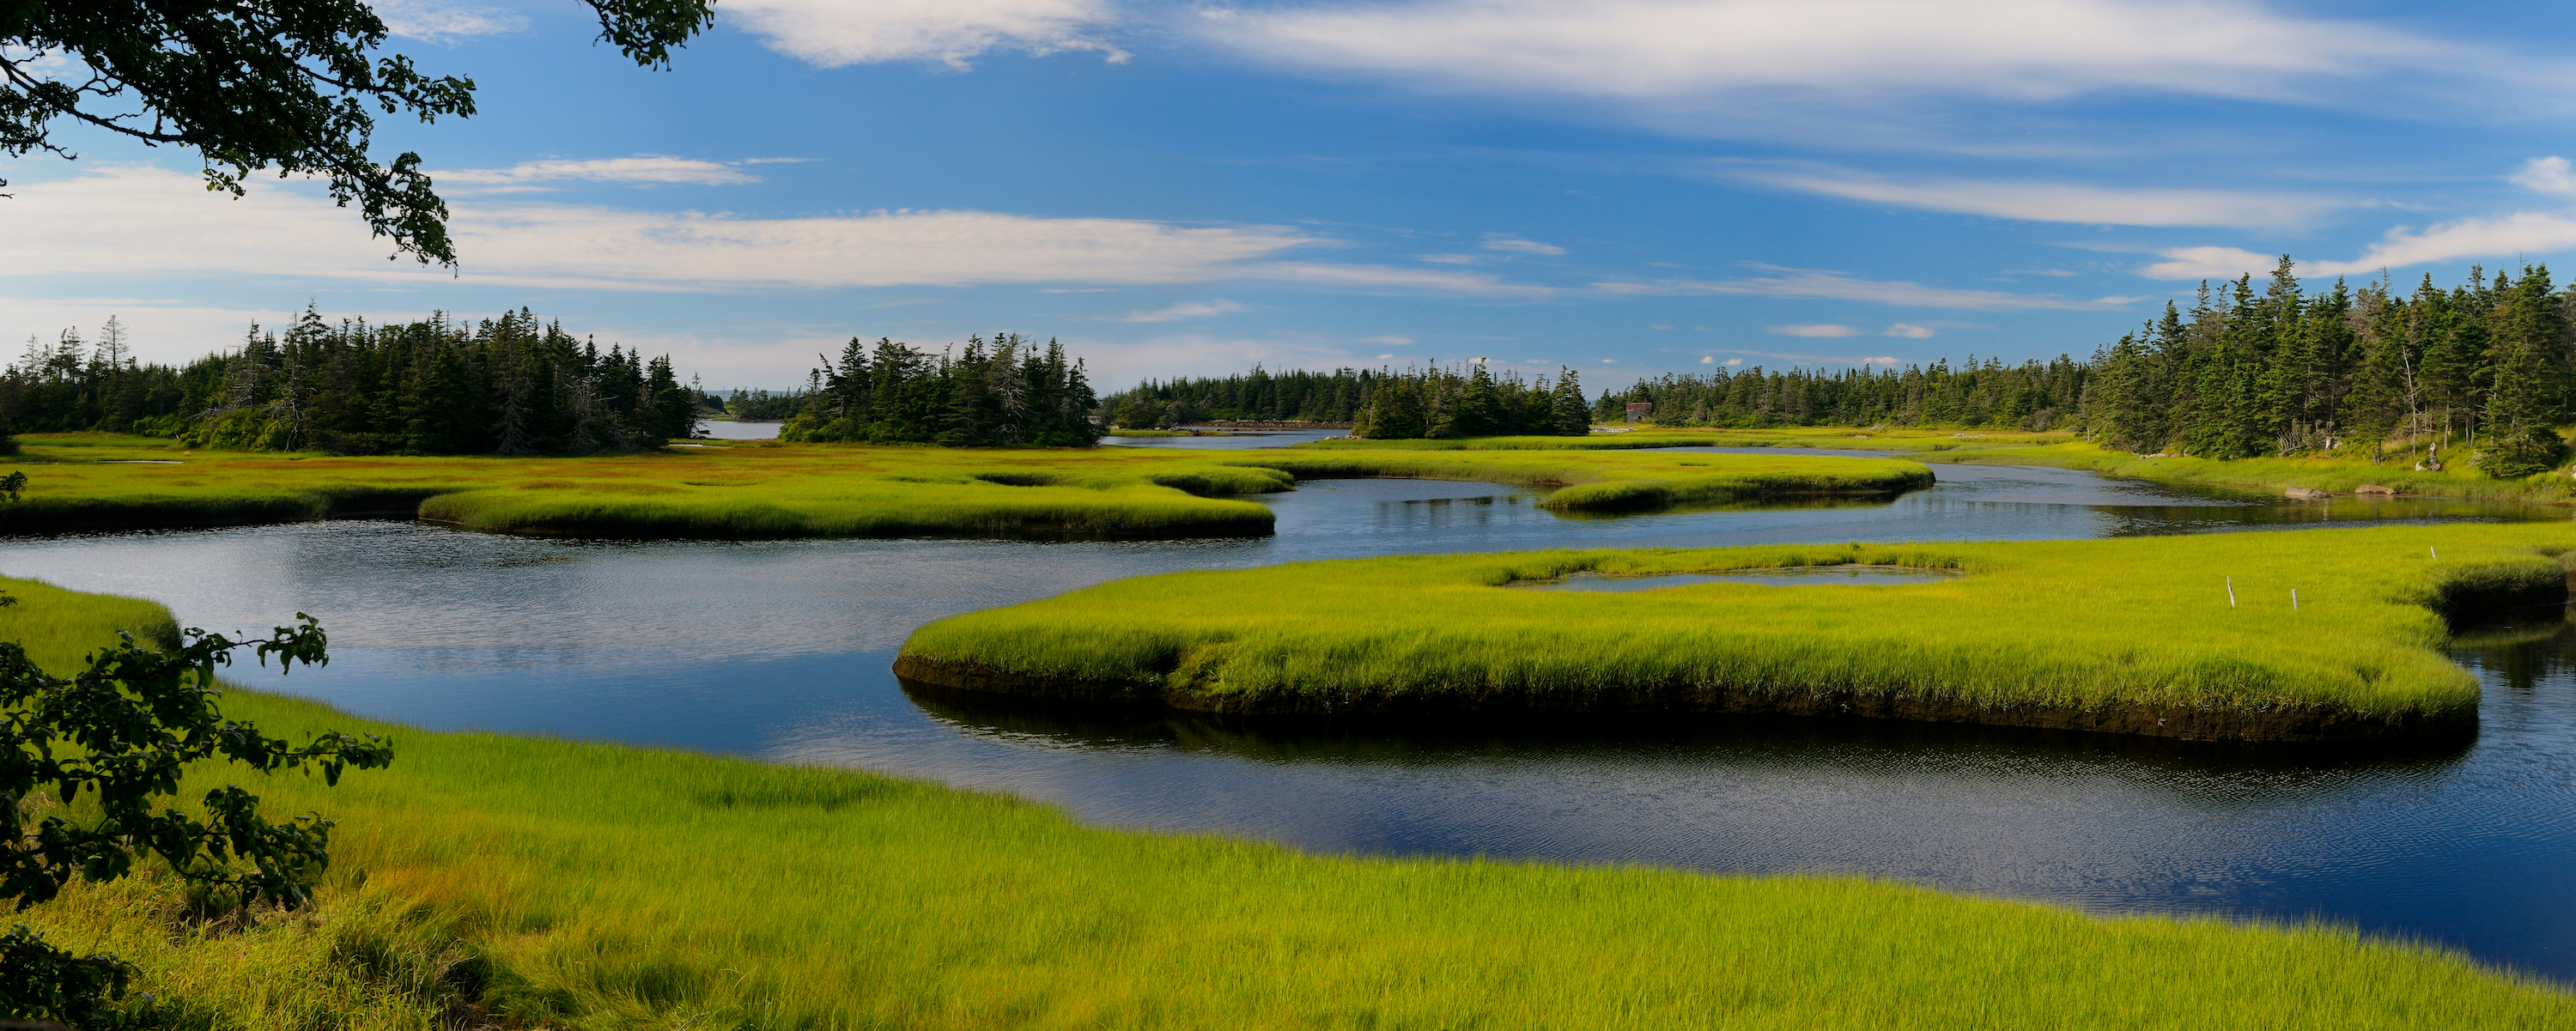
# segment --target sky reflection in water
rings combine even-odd
[[[1866,872],[1988,894],[2050,899],[2103,910],[2211,911],[2273,917],[2317,915],[2455,944],[2493,961],[2576,980],[2576,708],[2562,614],[2469,640],[2460,657],[2489,683],[2478,739],[2397,754],[2190,745],[2032,731],[1850,722],[1728,719],[1452,730],[1227,724],[1150,712],[1072,713],[904,690],[887,669],[894,649],[922,621],[1143,573],[1364,555],[1569,547],[2077,537],[2299,527],[2390,518],[2425,521],[2521,517],[2520,510],[2417,501],[2299,504],[2117,481],[2055,469],[1939,466],[1940,486],[1889,502],[1811,504],[1573,520],[1538,510],[1534,493],[1487,485],[1410,481],[1321,481],[1277,498],[1278,536],[1258,540],[1056,543],[972,541],[592,542],[507,538],[397,521],[0,541],[0,571],[169,602],[189,624],[253,630],[311,611],[333,632],[335,662],[275,685],[368,715],[428,726],[550,733],[884,769],[1061,803],[1096,823],[1248,833],[1316,849],[1639,861],[1716,870]]]

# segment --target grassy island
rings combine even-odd
[[[2414,469],[2418,455],[2387,455],[2378,461],[2353,453],[2214,459],[2175,455],[2140,455],[2087,442],[2068,432],[1830,427],[1788,427],[1764,429],[1673,429],[1648,427],[1585,437],[1497,437],[1436,440],[1325,440],[1299,448],[1365,451],[1564,451],[1691,447],[1808,448],[1880,452],[1930,464],[2034,465],[2085,470],[2114,477],[2182,485],[2228,488],[2277,495],[2294,488],[2348,495],[2363,484],[2385,487],[2400,495],[2558,505],[2576,504],[2576,479],[2556,471],[2519,478],[2496,478],[2473,467],[2474,448],[2465,443],[2440,451],[2441,470]]]
[[[743,538],[934,536],[1161,538],[1262,535],[1271,532],[1272,512],[1241,497],[1292,489],[1299,476],[1407,476],[1561,487],[1547,503],[1565,510],[1623,510],[1687,502],[1817,494],[1879,494],[1930,484],[1928,468],[1902,460],[1675,454],[1636,455],[1374,452],[1349,456],[1138,449],[990,449],[716,442],[643,454],[583,457],[353,457],[180,449],[158,439],[115,435],[27,436],[19,467],[32,477],[22,501],[0,505],[0,533],[238,525],[355,515],[410,515],[493,532],[590,537]]]
[[[145,970],[137,989],[177,1003],[191,1027],[423,1031],[462,1026],[629,1029],[1385,1027],[1834,1029],[2245,1026],[2324,1029],[2542,1027],[2576,1023],[2576,994],[2486,969],[2457,955],[2318,926],[2243,926],[2208,918],[2094,917],[2047,905],[1971,898],[1864,878],[1719,876],[1634,867],[1314,855],[1231,837],[1089,829],[1053,807],[857,771],[784,767],[670,751],[385,726],[296,700],[233,690],[225,711],[291,738],[324,728],[391,734],[397,762],[326,788],[314,778],[206,771],[180,797],[241,777],[278,812],[321,811],[338,821],[332,871],[310,909],[209,918],[164,875],[82,886],[17,916],[60,946],[118,952]],[[0,610],[0,632],[60,672],[117,627],[166,636],[170,616],[157,605],[1,581],[23,604]]]
[[[2441,654],[2446,614],[2484,605],[2564,600],[2567,576],[2558,556],[2576,547],[2576,527],[2451,525],[2084,541],[1559,552],[1366,559],[1141,577],[929,624],[907,641],[897,670],[931,685],[1073,698],[1151,702],[1217,712],[1314,715],[1681,711],[1841,714],[2083,729],[2200,739],[2317,740],[2460,733],[2476,724],[2477,684]],[[1515,585],[1580,573],[1636,576],[1842,564],[1932,567],[1966,574],[1921,584],[1780,586],[1714,582],[1632,593],[1535,592]]]

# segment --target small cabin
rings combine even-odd
[[[1625,407],[1627,422],[1635,422],[1646,418],[1651,412],[1652,405],[1648,403],[1627,403]]]

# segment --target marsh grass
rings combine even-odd
[[[310,910],[205,920],[163,876],[81,887],[20,917],[65,944],[116,950],[146,970],[141,988],[175,1000],[198,1028],[423,1030],[486,1025],[581,1029],[1558,1027],[1699,1028],[2545,1027],[2576,1020],[2576,997],[2433,949],[2363,938],[2346,928],[2242,926],[2214,919],[2098,918],[2040,904],[1982,900],[1864,878],[1715,876],[1637,867],[1314,855],[1224,836],[1088,829],[1054,807],[856,771],[776,766],[679,752],[386,726],[292,699],[234,690],[226,712],[295,738],[325,728],[393,734],[398,761],[328,788],[305,776],[254,777],[251,784],[278,812],[321,811],[339,820],[331,880]],[[51,664],[122,625],[167,623],[141,603],[73,596],[12,580],[27,604],[0,611],[0,633],[44,639]],[[189,790],[243,776],[204,770]]]
[[[1302,446],[1233,459],[1233,463],[1283,470],[1303,479],[1334,477],[1395,477],[1486,481],[1555,489],[1540,502],[1545,507],[1568,512],[1622,512],[1757,499],[1883,495],[1932,485],[1931,470],[1910,460],[1799,456],[1623,452],[1613,449],[1582,450],[1521,448],[1459,449],[1404,447],[1315,449]],[[1585,440],[1589,438],[1489,438],[1493,440]],[[1362,442],[1406,445],[1418,441]]]
[[[1455,699],[1461,706],[1494,696],[1572,699],[1642,689],[1717,690],[1781,699],[1886,694],[1992,710],[2130,705],[2266,711],[2331,707],[2382,720],[2465,717],[2477,704],[2477,682],[2443,656],[2444,610],[2564,588],[2559,554],[2576,545],[2576,527],[2519,524],[2406,527],[2082,541],[1555,552],[1362,559],[1141,577],[927,624],[904,645],[905,656],[1043,681],[1084,682],[1247,702],[1290,699]],[[1710,583],[1634,593],[1499,591],[1498,586],[1586,572],[1635,576],[1845,563],[1958,569],[1967,575],[1939,582],[1899,585]]]
[[[1143,449],[985,450],[741,442],[634,455],[577,458],[347,457],[180,450],[150,438],[103,435],[32,435],[22,439],[32,479],[22,501],[0,506],[0,532],[27,532],[250,524],[363,514],[412,515],[488,532],[589,537],[732,538],[943,536],[1158,538],[1263,535],[1272,530],[1271,510],[1242,497],[1293,489],[1298,476],[1408,476],[1562,487],[1547,503],[1565,510],[1611,511],[1787,495],[1885,492],[1930,483],[1930,471],[1909,462],[1752,456],[1446,454],[1242,455]]]

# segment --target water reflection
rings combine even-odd
[[[333,631],[334,663],[266,684],[412,725],[543,733],[875,768],[1057,802],[1095,823],[1244,833],[1318,849],[1642,861],[1715,870],[1846,870],[2113,910],[2182,909],[2287,917],[2316,914],[2454,943],[2496,961],[2575,978],[2576,870],[2576,690],[2562,624],[2529,620],[2463,638],[2462,660],[2490,684],[2479,738],[2399,755],[2205,748],[2120,739],[1896,724],[1737,720],[1390,729],[1225,724],[1146,713],[1047,713],[906,693],[887,668],[903,637],[928,620],[1138,574],[1350,556],[1563,547],[2078,537],[2300,526],[2361,516],[2414,520],[2530,518],[2522,509],[2425,502],[2319,506],[2111,481],[2062,470],[1940,466],[1940,484],[1890,501],[1664,513],[1609,520],[1566,520],[1537,507],[1537,493],[1492,485],[1392,480],[1322,481],[1273,498],[1277,535],[1258,539],[1150,542],[967,541],[613,542],[522,539],[393,520],[0,540],[0,570],[76,588],[156,598],[194,626],[255,630],[312,611]]]

